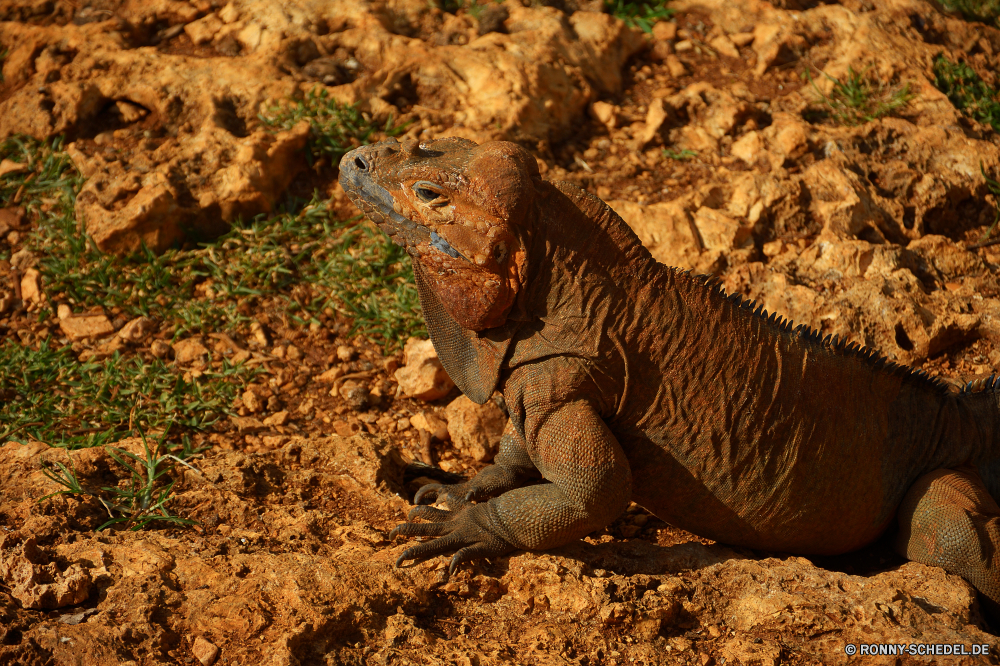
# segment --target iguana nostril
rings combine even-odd
[[[369,167],[367,162],[360,156],[356,156],[354,160],[356,167],[361,171],[367,171]]]

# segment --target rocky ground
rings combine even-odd
[[[949,67],[965,63],[993,96],[1000,82],[1000,29],[947,14],[924,0],[801,2],[674,0],[670,20],[650,21],[648,34],[602,12],[602,2],[483,3],[444,13],[422,0],[350,1],[0,0],[0,401],[0,664],[500,664],[720,664],[911,663],[935,658],[845,655],[847,643],[987,645],[990,657],[938,657],[951,663],[998,663],[1000,644],[967,583],[938,569],[902,561],[884,540],[850,556],[817,559],[735,550],[673,528],[634,506],[608,529],[557,552],[519,554],[466,567],[445,583],[443,558],[394,569],[402,545],[385,537],[404,518],[424,461],[466,475],[490,461],[505,417],[491,402],[479,409],[457,393],[419,333],[405,261],[364,225],[335,183],[337,151],[371,134],[514,140],[533,151],[546,178],[574,181],[610,202],[662,262],[718,275],[728,290],[756,299],[769,310],[960,383],[1000,371],[1000,246],[988,232],[998,212],[1000,162],[999,109],[948,90]],[[120,464],[147,457],[140,431],[161,459],[155,467],[175,482],[165,510],[195,525],[160,520],[132,532],[143,509],[108,509],[98,501],[150,479]],[[79,492],[37,501],[58,490],[59,464],[80,483]],[[335,126],[316,121],[321,109],[338,108]],[[862,104],[845,106],[843,93],[860,91]],[[94,531],[114,515],[131,520]],[[329,103],[358,105],[353,116]]]

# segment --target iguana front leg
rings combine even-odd
[[[566,544],[610,523],[626,508],[631,494],[631,471],[622,449],[604,422],[586,401],[568,403],[526,424],[526,454],[548,483],[511,489],[485,502],[474,504],[466,502],[459,510],[451,512],[421,510],[417,514],[440,522],[399,525],[389,535],[441,537],[405,550],[396,562],[441,554],[457,549],[449,568],[450,574],[461,562],[481,557],[497,556],[516,549],[543,550]],[[495,490],[517,482],[517,476],[526,469],[523,459],[514,458],[520,463],[488,474],[486,469],[470,483],[475,483],[484,473],[486,482],[481,487]],[[513,457],[516,452],[511,446],[508,451]]]
[[[493,464],[483,469],[471,480],[455,484],[445,484],[433,483],[422,486],[413,498],[416,505],[427,505],[443,501],[451,511],[444,511],[427,506],[415,506],[408,516],[408,520],[422,518],[438,522],[451,519],[456,512],[473,502],[481,502],[523,485],[528,481],[541,479],[541,475],[529,456],[523,439],[514,427],[512,421],[508,421],[500,441],[498,451]]]

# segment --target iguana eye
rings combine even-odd
[[[442,193],[438,191],[435,184],[425,181],[421,181],[413,184],[413,190],[420,199],[426,203],[436,203],[439,205],[444,203],[445,199]]]

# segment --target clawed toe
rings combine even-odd
[[[407,520],[412,521],[418,518],[434,522],[443,522],[454,519],[455,515],[453,512],[424,505],[420,505],[412,508],[408,514]]]

